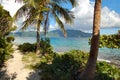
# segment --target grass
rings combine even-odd
[[[28,53],[24,55],[23,54],[22,60],[24,63],[25,64],[25,68],[33,69],[36,64],[40,62],[40,57],[34,53],[30,52],[31,53]]]

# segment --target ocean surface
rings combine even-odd
[[[90,48],[90,45],[88,44],[89,38],[85,38],[81,37],[83,38],[50,38],[51,45],[53,46],[54,51],[59,52],[66,52],[71,50],[74,49],[83,50],[81,51],[89,52]],[[120,49],[113,49],[105,48],[101,48],[100,47],[99,52],[98,58],[112,61],[120,61]],[[21,44],[27,42],[33,43],[36,42],[36,37],[15,37],[15,39],[14,43],[17,44]],[[103,28],[101,33],[103,34],[108,33],[106,34],[117,33],[118,28],[116,31],[116,28],[111,30],[106,29],[106,30],[104,29]]]
[[[50,38],[51,42],[51,44],[53,47],[54,51],[59,52],[66,52],[73,49],[76,49],[84,51],[89,52],[90,48],[90,45],[88,43],[88,38]],[[97,56],[101,59],[111,60],[115,60],[120,61],[120,49],[114,49],[104,48],[100,48],[99,51],[99,56]],[[15,37],[15,39],[14,43],[19,44],[23,44],[21,43],[28,42],[33,43],[37,40],[36,39],[35,37]]]

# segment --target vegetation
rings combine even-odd
[[[37,38],[36,36],[37,40],[36,49],[36,54],[39,54],[40,53],[39,49],[40,47],[39,43],[40,45],[40,29],[41,27],[39,26],[44,26],[45,35],[47,30],[48,29],[50,20],[49,18],[52,17],[53,17],[53,18],[58,24],[62,30],[65,35],[66,35],[66,30],[65,32],[64,26],[59,16],[62,16],[66,22],[67,23],[72,23],[73,15],[71,15],[72,13],[71,14],[69,10],[64,8],[60,5],[62,2],[66,2],[67,5],[68,1],[73,6],[75,5],[75,1],[73,0],[68,0],[70,1],[64,0],[65,1],[61,0],[57,1],[59,0],[29,0],[31,1],[27,0],[22,0],[24,1],[24,5],[17,11],[15,15],[15,19],[19,18],[17,17],[22,17],[23,15],[26,16],[26,20],[23,22],[23,26],[22,29],[26,29],[29,25],[31,25],[35,24],[37,29]]]
[[[40,49],[42,55],[52,53],[53,52],[52,49],[52,45],[51,47],[49,38],[45,38],[43,39],[42,37],[40,44],[41,48]],[[32,44],[28,43],[23,43],[25,44],[19,45],[19,50],[20,50],[25,53],[26,52],[35,52],[36,48],[36,43]]]
[[[103,47],[112,48],[120,48],[120,35],[118,31],[118,34],[108,35],[102,35],[100,38],[100,43],[99,47]]]
[[[45,55],[41,57],[38,56],[33,53],[27,54],[24,55],[22,60],[23,60],[26,65],[27,68],[34,69],[39,69],[41,71],[40,76],[41,76],[41,80],[78,80],[79,76],[77,75],[79,74],[83,71],[88,58],[88,53],[77,50],[72,50],[72,51],[64,53],[64,54],[53,53]],[[98,62],[96,67],[95,78],[92,80],[119,80],[120,78],[120,69],[111,64],[109,64],[105,62]]]
[[[23,52],[23,53],[28,52],[35,52],[35,44],[28,43],[24,43],[20,45],[19,46],[19,50]]]
[[[41,75],[40,75],[42,79],[43,80],[57,80],[55,79],[60,80],[78,80],[79,76],[77,75],[83,71],[88,58],[88,54],[81,51],[76,50],[72,50],[74,51],[71,51],[67,53],[63,54],[59,54],[55,56],[54,57],[51,64],[46,63],[42,63],[39,67],[42,71]],[[120,69],[116,67],[113,65],[109,64],[105,62],[98,62],[97,64],[95,77],[94,80],[119,80],[120,78]]]
[[[96,69],[97,67],[96,71],[97,70],[95,78],[95,80],[119,80],[120,78],[120,69],[115,66],[116,65],[109,64],[106,62],[98,62],[97,65]]]
[[[10,15],[8,11],[4,10],[2,6],[0,4],[0,37],[3,37],[9,34],[10,31],[14,30],[13,26],[12,28],[12,21],[13,23],[12,18]]]
[[[2,6],[0,4],[0,66],[1,66],[5,63],[3,62],[10,58],[10,53],[13,52],[12,46],[11,42],[15,39],[11,36],[12,37],[8,36],[7,36],[11,31],[15,29],[16,28],[12,27],[12,19],[8,11],[4,10]]]
[[[29,54],[25,54],[23,55],[22,60],[25,64],[25,67],[31,69],[33,69],[35,65],[39,63],[41,59],[40,57],[33,52],[29,52]]]
[[[120,47],[120,37],[119,30],[117,34],[105,35],[101,35],[100,38],[99,42],[100,40],[99,44],[99,48],[107,47],[108,48],[112,48],[113,49],[114,48],[119,49]],[[89,40],[89,44],[91,44],[91,37]]]
[[[73,50],[75,51],[68,52],[64,54],[61,54],[55,55],[53,59],[51,64],[46,63],[42,63],[39,67],[42,71],[41,75],[41,79],[44,80],[75,80],[76,77],[78,72],[79,72],[80,74],[83,69],[83,67],[84,67],[87,60],[87,57],[88,55],[81,51],[79,51]]]
[[[25,15],[26,19],[23,24],[23,29],[27,28],[29,24],[30,25],[31,25],[35,24],[37,28],[37,42],[35,46],[35,44],[25,43],[24,44],[19,46],[19,49],[24,52],[33,52],[40,53],[40,52],[44,55],[40,59],[39,56],[32,54],[34,53],[27,54],[23,57],[23,61],[30,62],[26,59],[31,59],[29,60],[33,62],[37,62],[33,64],[29,64],[34,68],[38,68],[42,70],[41,79],[44,80],[91,80],[95,79],[96,80],[119,80],[120,78],[120,70],[116,67],[113,65],[111,66],[107,63],[103,62],[99,62],[97,63],[98,50],[99,44],[99,29],[100,19],[101,5],[102,0],[95,0],[94,18],[93,27],[93,32],[91,42],[90,54],[89,55],[84,53],[85,52],[75,50],[64,54],[57,54],[53,53],[52,48],[51,48],[49,39],[41,39],[40,41],[40,25],[44,26],[44,30],[46,34],[49,24],[49,16],[55,17],[54,18],[54,19],[58,24],[62,30],[65,36],[66,36],[66,32],[64,28],[64,26],[60,18],[61,15],[64,18],[67,23],[71,23],[73,18],[73,16],[70,12],[70,11],[64,8],[59,5],[63,2],[70,2],[72,6],[74,6],[75,0],[67,0],[69,1],[63,0],[33,0],[27,1],[29,0],[24,0],[24,5],[17,11],[16,16],[15,14],[16,18],[22,16],[21,13]],[[10,27],[12,23],[12,19],[10,18],[8,13],[3,10],[1,10],[0,13],[0,22],[0,64],[2,64],[7,58],[8,60],[8,56],[12,50],[10,41],[15,39],[11,37],[5,37],[12,29]],[[118,35],[113,35],[107,36],[103,35],[100,39],[100,47],[116,48],[120,48],[119,41],[120,41],[119,37],[120,37],[120,30]],[[32,56],[32,59],[28,58],[28,57]],[[2,9],[2,7],[0,7],[0,9]],[[8,14],[6,15],[3,14]],[[84,65],[87,64],[86,66]]]
[[[0,66],[2,66],[4,62],[4,61],[8,60],[11,56],[10,53],[13,52],[12,45],[10,42],[6,41],[6,39],[4,38],[0,38]]]

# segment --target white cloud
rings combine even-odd
[[[65,24],[66,27],[67,25],[67,28],[72,29],[85,30],[83,31],[92,29],[93,19],[94,6],[94,2],[90,2],[90,0],[78,0],[78,6],[75,8],[71,10],[74,12],[75,17],[74,24],[72,25],[73,27],[72,28],[68,27],[70,26]],[[101,26],[102,28],[109,27],[120,27],[120,14],[116,13],[114,10],[110,10],[108,7],[104,7],[102,8],[101,17]]]
[[[16,12],[22,5],[22,3],[15,3],[15,0],[3,0],[2,3],[2,4],[4,8],[5,9],[10,12],[10,15],[13,16]]]
[[[102,14],[101,12],[102,15],[101,22],[102,20],[101,25],[103,27],[120,27],[120,14],[119,14],[112,10],[112,12],[108,7],[104,7],[102,10]]]
[[[67,29],[71,29],[84,30],[84,31],[92,29],[93,19],[94,6],[94,2],[92,2],[89,0],[77,0],[78,2],[77,8],[76,6],[74,9],[71,10],[73,11],[75,16],[74,22],[73,26],[72,24],[70,28],[70,25],[65,24],[65,26]],[[111,10],[107,7],[103,7],[102,9],[101,16],[101,26],[102,28],[107,27],[120,27],[120,14],[119,14],[113,10]],[[15,1],[13,0],[3,0],[3,3],[2,4],[6,10],[10,11],[10,13],[13,17],[14,14],[17,10],[18,9],[22,6],[21,4],[13,2]],[[54,25],[50,25],[50,28],[48,29],[53,30],[58,29],[58,25],[56,24]]]

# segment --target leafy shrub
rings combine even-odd
[[[116,65],[111,65],[105,62],[98,62],[97,65],[97,70],[95,80],[120,80],[120,69],[115,66]]]
[[[52,53],[53,51],[53,49],[50,43],[50,39],[48,38],[43,38],[45,39],[41,39],[40,46],[41,49],[40,50],[42,54]]]
[[[35,44],[28,43],[24,43],[21,45],[19,45],[19,50],[21,50],[23,52],[35,52]]]
[[[100,37],[99,44],[99,48],[107,47],[108,48],[112,48],[113,49],[114,48],[119,49],[120,47],[120,33],[116,34],[108,35],[101,35]],[[88,43],[91,44],[91,38],[90,38]]]
[[[64,54],[55,54],[51,56],[49,54],[45,56],[42,57],[39,63],[36,68],[42,70],[41,75],[40,73],[41,79],[42,80],[77,80],[78,76],[78,74],[79,74],[83,71],[83,67],[84,68],[88,58],[88,54],[84,52],[77,50],[73,50]],[[94,80],[120,80],[120,69],[119,69],[113,65],[109,64],[106,62],[98,62],[97,64],[96,71],[96,75]]]
[[[114,48],[118,48],[119,50],[120,46],[120,35],[118,34],[115,34],[111,35],[104,35],[100,36],[100,47]]]
[[[4,62],[4,61],[10,58],[10,53],[13,52],[12,45],[11,43],[7,42],[8,41],[4,38],[0,38],[0,67]]]
[[[46,65],[46,63],[50,64],[52,61],[55,55],[57,55],[57,54],[53,52],[48,54],[46,54],[43,56],[36,55],[34,52],[29,52],[29,54],[24,54],[22,58],[22,60],[24,63],[26,68],[33,69],[38,69],[41,64],[45,63]]]
[[[39,67],[41,70],[42,68],[41,80],[74,80],[74,79],[78,72],[80,73],[83,69],[83,67],[84,67],[88,57],[88,54],[85,53],[81,51],[75,50],[68,52],[64,54],[55,54],[54,56],[51,64],[49,64],[46,62],[41,63]]]
[[[12,31],[16,28],[12,26],[13,20],[8,11],[7,11],[2,8],[4,7],[0,5],[0,67],[4,62],[4,61],[8,59],[9,57],[10,59],[10,53],[14,50],[12,48],[11,39],[13,39],[12,37],[10,40],[10,37],[7,37],[11,31]]]
[[[42,54],[52,53],[53,52],[52,49],[52,45],[51,47],[49,38],[43,38],[45,39],[41,39],[40,46],[40,50]],[[36,43],[33,44],[29,43],[25,43],[21,45],[19,45],[19,50],[21,50],[23,52],[35,52],[36,48]]]
[[[9,36],[5,39],[9,42],[11,42],[15,40],[16,39],[12,36]]]

